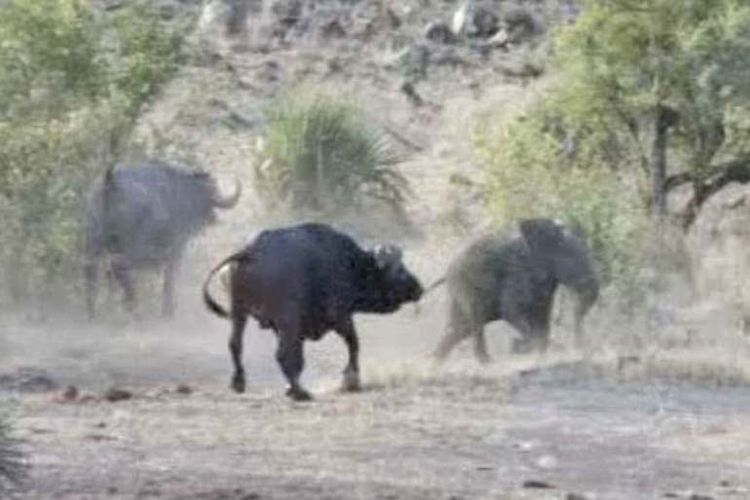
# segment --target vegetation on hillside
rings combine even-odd
[[[165,23],[148,1],[134,2],[111,14],[94,10],[90,3],[79,0],[10,0],[0,5],[0,217],[4,221],[0,233],[4,245],[0,251],[0,266],[4,274],[2,282],[6,296],[17,301],[35,297],[58,286],[67,287],[79,280],[70,279],[78,270],[79,225],[86,191],[97,174],[114,158],[141,108],[178,67],[181,36],[179,28]]]
[[[400,209],[408,190],[408,183],[395,167],[401,161],[391,147],[384,132],[369,123],[361,108],[353,100],[322,94],[298,93],[280,98],[270,104],[266,113],[268,128],[264,148],[254,170],[259,192],[272,204],[285,203],[295,210],[331,215],[358,208],[368,199],[377,199]]]

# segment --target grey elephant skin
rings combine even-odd
[[[209,309],[221,317],[231,319],[232,329],[229,346],[234,368],[231,386],[236,392],[244,392],[246,387],[245,372],[242,362],[243,334],[248,317],[255,317],[261,328],[274,330],[278,339],[276,358],[289,385],[287,395],[296,400],[307,400],[312,398],[298,381],[304,365],[303,344],[305,340],[317,340],[333,329],[347,345],[349,359],[344,372],[344,390],[358,390],[360,386],[359,371],[359,342],[352,315],[357,312],[382,314],[394,312],[406,303],[419,301],[423,291],[419,282],[402,263],[400,248],[390,245],[382,245],[368,251],[361,248],[351,237],[323,224],[309,223],[262,232],[242,250],[219,263],[208,276],[204,285],[204,299]],[[209,285],[214,275],[228,265],[230,308],[224,309],[209,294]]]
[[[514,344],[514,352],[528,352],[532,350],[546,350],[549,342],[551,310],[556,289],[561,284],[573,290],[578,299],[575,308],[575,327],[577,343],[581,341],[583,318],[599,296],[599,282],[589,250],[580,235],[558,222],[548,219],[527,219],[519,222],[520,236],[496,235],[484,237],[474,242],[453,260],[445,277],[449,298],[448,329],[434,354],[439,361],[445,359],[456,344],[465,338],[474,337],[474,354],[480,362],[489,362],[484,330],[485,324],[497,320],[506,320],[522,335]]]
[[[237,182],[235,192],[227,197],[220,193],[214,180],[208,173],[190,171],[166,164],[153,162],[132,166],[121,165],[107,170],[102,180],[94,186],[87,206],[85,230],[85,258],[86,306],[89,318],[95,315],[98,286],[98,270],[100,261],[106,256],[110,257],[108,272],[123,289],[125,305],[132,312],[136,306],[136,296],[132,273],[135,268],[151,268],[163,270],[164,276],[162,312],[168,317],[174,310],[174,280],[183,252],[188,241],[208,225],[216,221],[215,208],[230,208],[236,205],[241,193],[241,185]]]

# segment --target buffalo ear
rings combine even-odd
[[[399,247],[389,244],[384,244],[382,245],[377,245],[372,252],[379,269],[385,269],[398,264],[401,262],[402,255],[402,251]]]
[[[532,250],[539,251],[550,248],[554,248],[562,242],[564,238],[564,233],[563,226],[559,223],[550,219],[540,218],[535,219],[528,219],[522,220],[519,224],[522,235]]]

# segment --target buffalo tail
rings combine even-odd
[[[210,271],[203,285],[203,294],[204,302],[209,310],[218,316],[224,318],[229,318],[229,312],[214,300],[209,291],[209,286],[212,279],[216,273],[226,265],[240,260],[243,255],[244,255],[242,251],[237,253],[233,254],[223,260]]]

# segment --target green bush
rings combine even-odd
[[[279,99],[270,105],[266,112],[268,127],[265,145],[255,171],[260,193],[264,195],[269,203],[288,202],[293,209],[328,213],[359,207],[367,199],[376,199],[400,208],[408,189],[407,181],[395,168],[400,159],[392,150],[384,133],[370,124],[363,112],[353,101],[319,94],[313,96],[297,94]]]
[[[0,173],[1,261],[3,292],[17,304],[30,298],[75,297],[71,290],[78,282],[81,224],[87,191],[100,172],[115,160],[141,108],[176,70],[180,56],[181,28],[162,21],[155,7],[145,1],[130,3],[112,14],[98,11],[82,0],[10,0],[0,5]]]
[[[489,173],[488,202],[490,210],[500,224],[507,224],[524,217],[552,217],[583,227],[598,264],[604,283],[614,285],[626,300],[631,300],[638,274],[641,244],[648,228],[647,219],[636,184],[630,185],[612,169],[612,160],[601,156],[601,142],[614,140],[598,132],[577,128],[575,124],[562,122],[553,106],[538,107],[522,120],[500,128],[489,126],[479,127],[474,140],[476,154]]]
[[[79,0],[11,0],[0,6],[0,110],[0,117],[15,113],[24,114],[33,106],[54,112],[68,105],[71,99],[83,96],[94,97],[106,91],[106,69],[99,50],[100,30],[91,12]]]
[[[112,67],[113,81],[119,90],[130,99],[132,108],[136,110],[155,93],[159,86],[170,78],[177,71],[181,57],[182,31],[177,27],[168,25],[163,22],[157,9],[148,1],[140,1],[132,4],[117,14],[114,20],[118,43],[116,60]]]

